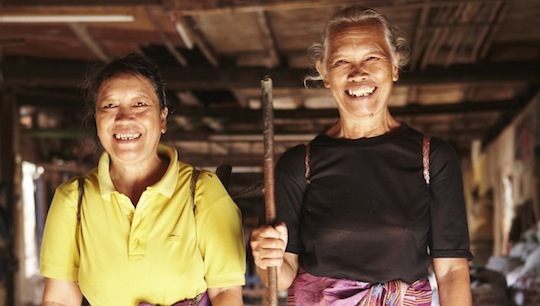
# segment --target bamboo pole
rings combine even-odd
[[[272,225],[275,223],[276,215],[274,193],[274,155],[273,142],[274,144],[273,109],[272,80],[269,76],[265,76],[261,82],[263,118],[264,128],[263,132],[264,150],[264,185],[265,207],[266,223]],[[268,286],[267,297],[269,306],[278,306],[277,287],[277,267],[267,267]]]

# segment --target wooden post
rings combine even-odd
[[[0,153],[0,189],[0,193],[4,193],[7,206],[6,216],[8,217],[7,222],[8,237],[0,237],[0,239],[8,239],[4,243],[4,249],[0,249],[0,253],[5,261],[5,270],[6,284],[5,282],[6,294],[5,301],[0,301],[0,305],[4,302],[8,305],[16,305],[16,280],[18,268],[18,262],[16,252],[16,243],[19,225],[17,223],[18,218],[16,209],[14,191],[16,186],[15,182],[16,170],[16,142],[14,130],[18,123],[16,110],[18,110],[13,93],[0,83],[0,113],[2,117],[0,121],[0,141],[2,149]]]
[[[272,79],[267,76],[261,81],[262,97],[262,103],[264,127],[263,133],[264,147],[264,185],[265,207],[266,223],[272,225],[275,223],[276,215],[274,193],[274,152],[273,145],[274,141],[273,120],[273,110]],[[267,297],[269,306],[278,306],[277,285],[277,267],[267,267],[268,285],[268,292]]]

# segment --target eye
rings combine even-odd
[[[147,106],[148,104],[142,101],[137,101],[136,103],[135,101],[135,106],[141,107],[142,106]]]
[[[105,104],[101,105],[101,108],[105,109],[112,108],[116,107],[116,104],[112,103],[103,103]]]
[[[367,57],[365,61],[368,62],[372,62],[378,60],[378,57],[372,56],[368,56],[370,57]]]
[[[341,66],[349,64],[349,61],[345,59],[339,59],[335,61],[334,60],[333,66]]]

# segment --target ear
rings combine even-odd
[[[399,69],[397,65],[392,65],[392,78],[394,82],[398,81],[399,77]]]
[[[315,65],[316,69],[319,74],[323,79],[323,83],[326,89],[330,87],[326,76],[326,70],[323,63],[319,60],[318,60]]]
[[[167,107],[165,107],[165,108],[161,110],[160,116],[161,132],[162,134],[166,134],[165,133],[167,129],[167,122],[168,112],[169,112]]]

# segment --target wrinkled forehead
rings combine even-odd
[[[351,41],[349,42],[360,43],[364,42],[367,43],[378,44],[388,51],[394,62],[397,61],[397,55],[390,40],[390,32],[382,23],[377,20],[372,19],[368,19],[352,23],[346,23],[333,27],[328,33],[325,52],[327,56],[333,40]]]
[[[359,21],[352,23],[344,23],[336,26],[331,29],[328,34],[328,38],[331,39],[332,37],[344,35],[352,35],[356,33],[364,33],[364,35],[368,35],[372,39],[384,39],[389,44],[388,38],[389,34],[385,26],[376,20],[368,19],[370,20],[365,20]]]
[[[158,97],[155,91],[155,89],[151,81],[147,78],[139,74],[127,73],[118,73],[120,74],[113,75],[104,80],[99,87],[97,93],[96,99],[103,98],[104,95],[109,95],[111,90],[113,91],[126,90],[134,93],[137,92],[143,92],[151,98],[158,100]]]
[[[128,71],[119,71],[113,74],[112,74],[103,80],[102,85],[107,82],[110,82],[115,80],[124,79],[132,79],[143,82],[150,82],[150,80],[146,77],[140,74],[140,73]]]

